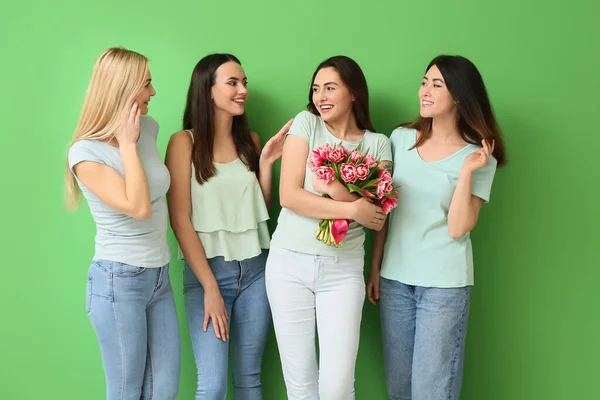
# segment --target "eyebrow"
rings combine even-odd
[[[236,81],[240,80],[239,78],[235,77],[231,77],[227,80],[232,80]],[[242,78],[242,80],[247,80],[247,77],[243,77],[245,78]]]
[[[444,81],[443,80],[438,78],[431,79],[434,81],[440,81],[438,82],[444,83]],[[429,80],[426,76],[422,78],[425,80]]]
[[[336,85],[340,86],[335,82],[326,82],[328,83],[323,84],[323,86],[332,85]],[[317,84],[313,83],[312,87],[313,86],[320,86]]]

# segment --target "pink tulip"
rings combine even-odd
[[[381,178],[381,180],[387,182],[392,183],[393,180],[391,175],[390,174],[387,170],[381,170],[378,175],[379,178]]]
[[[370,155],[367,155],[364,160],[364,164],[365,163],[370,167],[376,165],[377,165],[377,163],[374,158]]]
[[[320,157],[320,158],[325,159],[327,159],[327,157],[330,153],[332,150],[332,148],[330,144],[326,143],[322,145],[321,145],[314,150],[312,151],[316,151]]]
[[[348,154],[347,150],[342,146],[340,146],[336,145],[333,149],[327,156],[327,160],[334,163],[338,163],[341,162],[346,159],[346,158]]]
[[[398,198],[392,197],[382,197],[381,200],[381,206],[384,212],[387,214],[394,208],[396,207],[398,202]]]
[[[331,228],[331,233],[333,237],[336,244],[340,244],[345,237],[348,231],[349,227],[348,220],[344,219],[338,219],[333,221]]]
[[[340,171],[342,179],[346,182],[348,182],[352,183],[356,182],[357,176],[357,170],[355,166],[351,164],[342,164]]]
[[[375,195],[367,190],[364,189],[362,190],[365,197],[369,197],[372,198],[376,197]]]
[[[354,150],[351,153],[350,157],[350,161],[353,163],[355,163],[359,161],[362,157],[363,156],[361,152]]]
[[[376,191],[377,195],[380,199],[387,194],[391,193],[393,191],[393,187],[392,183],[384,180],[380,180],[377,184],[376,187]]]
[[[309,158],[308,164],[309,168],[312,172],[316,172],[316,171],[319,167],[323,166],[324,160],[316,150],[313,150]]]
[[[318,179],[319,179],[327,183],[331,182],[335,177],[335,173],[333,169],[331,167],[327,166],[322,166],[318,168],[317,168],[315,172],[317,175]]]
[[[361,164],[359,164],[356,168],[357,177],[361,180],[365,180],[369,174],[370,170],[369,166],[367,164],[363,163]]]

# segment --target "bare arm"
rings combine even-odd
[[[75,165],[73,169],[79,179],[93,194],[110,207],[135,219],[149,219],[152,215],[152,208],[148,181],[139,156],[136,145],[140,132],[140,114],[137,104],[134,104],[128,115],[124,119],[115,137],[118,141],[124,169],[125,179],[119,173],[111,167],[93,161],[84,161]]]
[[[372,204],[364,198],[351,202],[338,201],[321,197],[304,189],[304,182],[306,167],[306,162],[309,151],[308,143],[301,138],[290,134],[284,142],[280,186],[280,195],[281,205],[300,215],[317,219],[352,219],[365,226],[372,229],[381,229],[385,216],[381,208]]]
[[[216,336],[224,340],[229,337],[227,322],[228,318],[216,279],[207,261],[204,250],[196,231],[190,219],[192,206],[191,201],[191,166],[192,140],[187,132],[181,131],[171,137],[167,150],[165,162],[171,176],[171,185],[167,194],[168,206],[171,225],[186,260],[191,269],[205,291],[205,312],[204,331],[207,330],[208,320],[212,318]]]
[[[261,153],[262,149],[259,135],[252,131],[252,138],[256,146],[258,151],[261,156],[259,160],[259,174],[258,178],[265,202],[269,210],[271,209],[272,197],[272,168],[274,162],[267,158],[263,157]]]
[[[482,148],[472,153],[465,158],[451,203],[448,214],[448,225],[450,238],[458,239],[464,236],[473,229],[476,225],[483,200],[472,194],[472,189],[473,173],[478,169],[485,167],[488,163],[489,158],[492,154],[494,149],[494,143],[488,144],[486,141],[482,141]]]

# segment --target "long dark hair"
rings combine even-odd
[[[213,163],[213,152],[215,132],[214,117],[214,105],[211,95],[211,88],[215,83],[216,71],[222,64],[232,61],[241,65],[240,61],[234,56],[230,54],[211,54],[201,59],[196,65],[193,71],[187,97],[185,111],[183,117],[183,129],[192,130],[193,138],[192,162],[194,166],[196,179],[201,185],[216,174],[216,169]],[[244,114],[239,116],[234,116],[232,123],[232,136],[239,157],[250,170],[258,174],[259,162],[259,154],[250,132],[246,115]]]
[[[480,145],[482,139],[490,142],[495,141],[495,147],[493,153],[499,167],[506,164],[506,157],[505,146],[481,75],[473,63],[467,59],[461,56],[440,55],[432,60],[428,66],[426,72],[434,65],[440,70],[450,94],[457,103],[458,115],[457,127],[463,140],[469,143]],[[418,130],[420,135],[413,148],[419,147],[431,137],[432,119],[419,116],[415,121],[400,126]]]
[[[341,79],[355,99],[353,103],[353,110],[358,128],[364,130],[375,131],[372,124],[369,111],[369,94],[366,79],[359,65],[352,59],[346,56],[335,56],[329,58],[321,63],[316,69],[312,77],[311,84],[309,89],[307,109],[312,113],[320,117],[320,115],[312,100],[313,91],[312,87],[317,74],[321,69],[331,67],[337,71]]]

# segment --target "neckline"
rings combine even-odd
[[[238,156],[237,158],[230,162],[226,163],[218,163],[213,161],[213,164],[217,166],[228,166],[233,164],[240,160],[240,158]]]
[[[358,145],[359,144],[363,141],[365,137],[370,131],[367,129],[364,130],[364,133],[361,139],[357,141],[349,141],[341,139],[337,137],[332,133],[329,130],[327,126],[323,120],[322,117],[318,116],[317,117],[325,130],[330,137],[337,141],[342,141],[342,143],[346,143],[354,145]]]
[[[456,156],[472,146],[472,144],[467,144],[467,145],[451,154],[441,159],[437,160],[429,161],[425,161],[421,156],[417,147],[414,148],[415,153],[420,161],[425,164],[435,164],[450,160]],[[418,130],[414,129],[414,143],[416,143],[417,137],[417,131]]]

